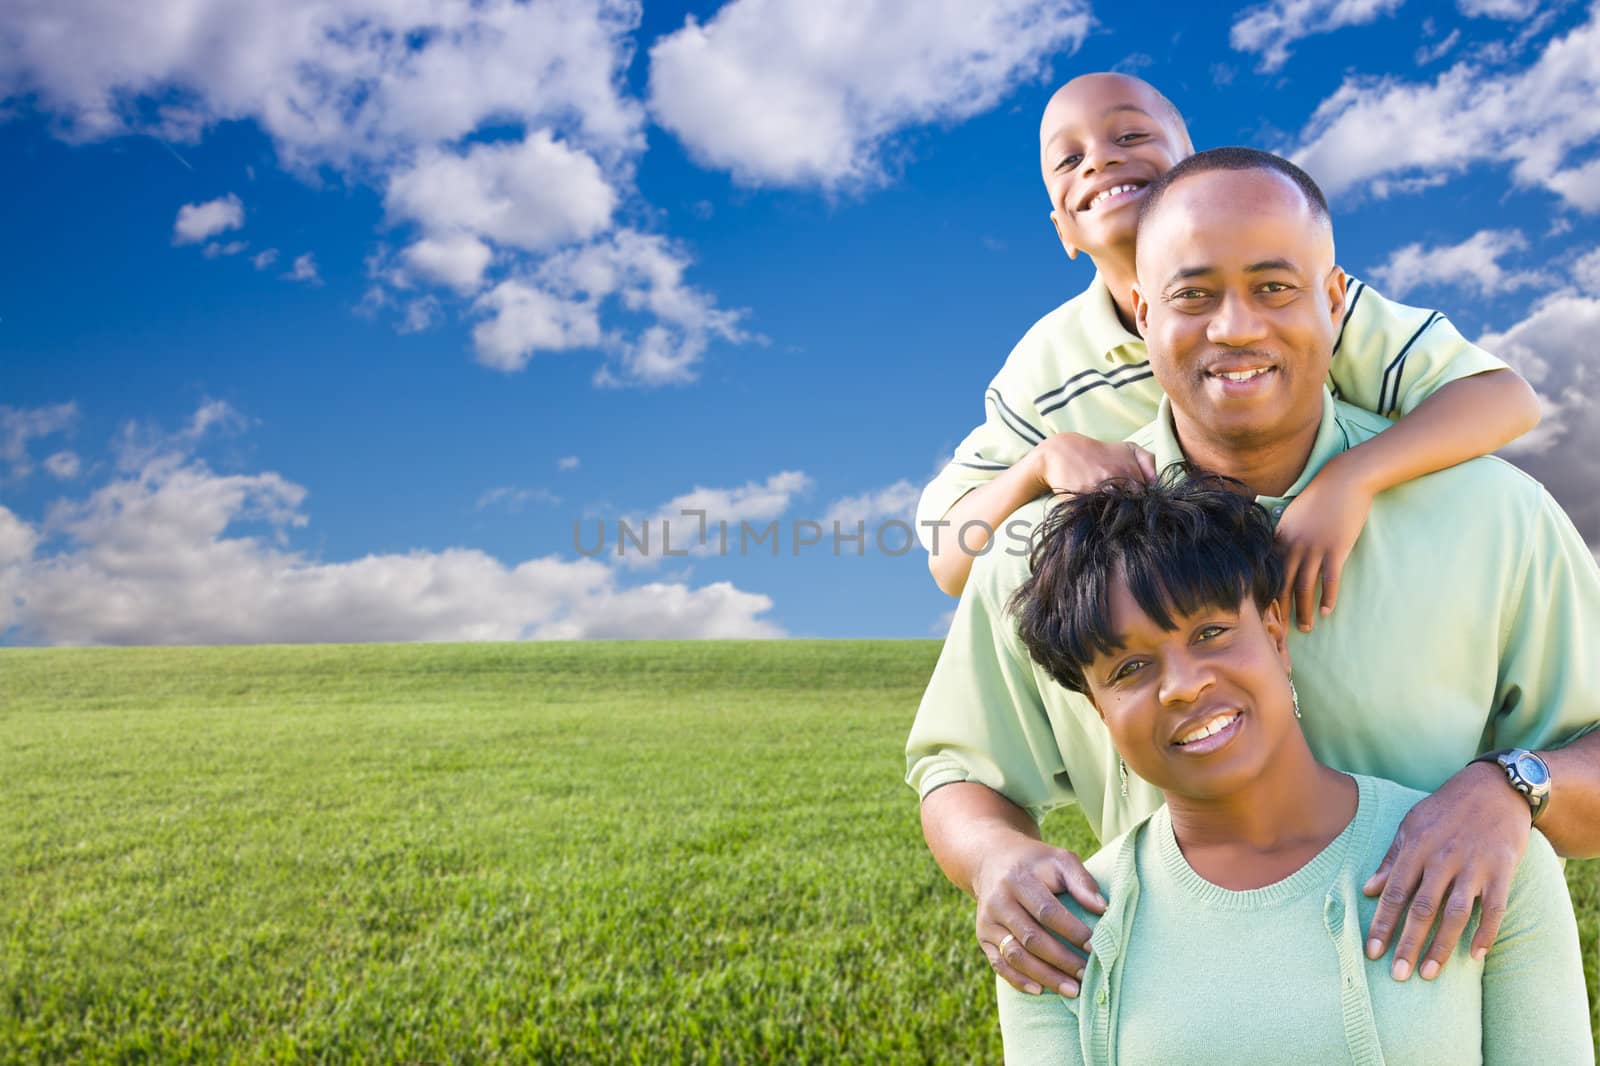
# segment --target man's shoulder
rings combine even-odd
[[[1385,496],[1401,499],[1411,493],[1446,491],[1453,493],[1472,490],[1491,490],[1520,499],[1525,504],[1549,497],[1542,484],[1523,470],[1497,456],[1488,455],[1477,457],[1444,469],[1430,473],[1398,486]],[[1390,419],[1342,401],[1334,401],[1334,416],[1344,437],[1347,451],[1365,442],[1395,425]]]

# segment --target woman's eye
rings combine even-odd
[[[1197,641],[1202,641],[1209,640],[1226,632],[1226,627],[1219,625],[1206,625],[1196,635]]]
[[[1123,664],[1116,670],[1112,676],[1112,681],[1119,681],[1124,680],[1131,676],[1144,666],[1143,661],[1133,660]]]

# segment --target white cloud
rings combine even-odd
[[[285,272],[282,276],[285,280],[301,281],[313,284],[320,284],[320,277],[313,253],[307,252],[295,258],[289,271]]]
[[[1600,356],[1592,341],[1600,332],[1600,298],[1564,293],[1543,300],[1526,318],[1503,332],[1486,334],[1477,343],[1507,360],[1534,385],[1540,396],[1545,418],[1536,430],[1501,451],[1542,481],[1566,509],[1589,544],[1600,543],[1600,468],[1592,458],[1600,452],[1600,373]]]
[[[656,41],[650,52],[651,111],[704,165],[727,170],[743,184],[838,188],[883,180],[886,142],[907,127],[960,121],[994,107],[1015,85],[1047,75],[1051,56],[1075,51],[1093,23],[1083,0],[1000,0],[978,5],[955,0],[731,0],[703,24],[690,17],[683,28]]]
[[[1557,280],[1546,272],[1534,270],[1506,270],[1499,261],[1510,253],[1526,251],[1529,243],[1519,230],[1482,230],[1458,244],[1426,247],[1419,243],[1409,244],[1395,251],[1384,264],[1368,272],[1387,294],[1398,299],[1421,286],[1455,285],[1485,297],[1532,286],[1553,286]]]
[[[1580,258],[1574,263],[1571,271],[1573,278],[1583,291],[1591,295],[1600,296],[1600,248],[1596,248]]]
[[[1582,211],[1600,211],[1600,165],[1587,158],[1600,134],[1600,111],[1593,103],[1600,91],[1600,9],[1591,9],[1589,20],[1562,37],[1549,42],[1532,66],[1516,72],[1488,73],[1471,62],[1458,63],[1430,83],[1404,82],[1392,77],[1350,76],[1319,106],[1300,136],[1292,157],[1316,177],[1330,195],[1363,190],[1384,196],[1379,180],[1431,179],[1459,174],[1476,163],[1510,162],[1517,187],[1545,187]]]
[[[480,286],[492,256],[492,250],[484,242],[466,234],[456,234],[442,238],[424,238],[405,249],[402,256],[410,267],[432,280],[446,285],[463,294],[470,294]]]
[[[590,237],[608,227],[618,196],[604,178],[597,163],[590,155],[554,140],[548,131],[537,131],[519,143],[474,144],[465,155],[433,150],[423,153],[414,165],[392,176],[384,200],[391,216],[417,221],[427,233],[459,237],[463,232],[481,235],[502,244],[530,251],[544,251],[565,243]]]
[[[638,197],[633,174],[645,146],[643,109],[625,85],[641,11],[638,0],[351,0],[283,0],[264,7],[221,0],[147,0],[132,7],[95,0],[57,0],[25,8],[0,35],[0,99],[28,99],[68,141],[87,141],[141,131],[171,142],[194,141],[223,120],[255,121],[272,140],[276,159],[311,182],[330,169],[349,183],[379,189],[405,250],[375,277],[362,312],[391,311],[400,332],[427,328],[447,312],[437,295],[396,296],[393,291],[440,285],[466,300],[498,279],[549,292],[550,284],[532,279],[546,255],[572,245],[618,239],[615,218]],[[655,384],[687,380],[713,337],[746,339],[711,296],[680,283],[677,295],[698,299],[697,323],[661,318],[649,300],[626,326],[577,325],[555,331],[555,347],[597,346],[610,359],[599,378],[608,383]],[[478,358],[507,369],[521,368],[553,331],[529,326],[541,316],[515,288],[486,303],[458,304],[452,310],[511,308],[518,322],[474,331]],[[242,220],[242,207],[232,195],[208,205],[189,205],[177,228],[178,239],[200,241]],[[315,282],[314,258],[301,257],[288,277]],[[266,249],[250,259],[258,271],[277,265],[277,249]],[[591,305],[567,316],[582,320],[599,314]],[[233,254],[234,243],[217,243],[212,254]],[[619,290],[616,311],[629,310]]]
[[[840,498],[832,503],[824,514],[822,524],[830,530],[836,521],[842,529],[854,529],[857,523],[865,523],[870,528],[874,523],[893,520],[903,521],[909,526],[914,526],[916,510],[922,489],[908,480],[902,479],[889,485],[857,495]]]
[[[0,461],[6,464],[8,477],[15,479],[25,478],[32,473],[33,465],[29,452],[29,441],[67,431],[75,422],[78,415],[76,403],[67,403],[31,408],[14,408],[0,404]]]
[[[243,205],[237,195],[231,194],[206,202],[181,205],[175,220],[172,239],[174,244],[198,243],[218,233],[242,227],[244,219]]]
[[[565,350],[577,347],[591,347],[600,343],[601,331],[595,305],[591,302],[561,299],[542,289],[517,281],[504,281],[474,302],[474,308],[491,316],[474,326],[472,334],[479,361],[494,368],[507,371],[521,370],[536,352]]]
[[[633,531],[645,531],[650,540],[648,551],[641,551],[630,543],[626,551],[621,550],[621,528],[615,534],[619,545],[618,562],[626,566],[651,566],[667,559],[666,549],[670,545],[673,557],[687,550],[689,555],[703,556],[720,549],[719,524],[726,524],[728,544],[738,542],[740,522],[769,524],[787,512],[798,497],[810,491],[814,481],[802,471],[781,471],[761,481],[750,481],[736,487],[696,487],[661,504],[648,516],[635,516],[623,519]]]
[[[323,562],[286,548],[290,531],[307,525],[306,490],[275,473],[222,475],[178,449],[153,455],[139,468],[105,483],[84,499],[57,501],[40,529],[0,506],[0,628],[27,642],[74,644],[242,643],[346,641],[491,640],[608,637],[777,637],[783,630],[763,617],[772,607],[770,598],[721,583],[695,588],[677,582],[622,587],[614,570],[597,561],[542,557],[508,565],[481,551],[466,548],[371,555],[348,562]],[[169,441],[188,442],[196,426],[215,425],[215,414],[201,413]],[[44,532],[62,546],[40,555]]]
[[[560,471],[569,471],[578,469],[580,465],[580,460],[578,456],[572,455],[560,457],[557,461],[557,466]]]
[[[1230,29],[1230,43],[1235,50],[1262,54],[1259,70],[1270,72],[1280,69],[1290,56],[1289,45],[1309,36],[1331,33],[1341,28],[1373,22],[1380,16],[1393,14],[1405,0],[1273,0],[1241,13]]]
[[[227,243],[215,242],[210,242],[206,244],[202,251],[203,256],[208,259],[212,258],[233,256],[245,250],[249,245],[244,241],[232,241]]]
[[[1505,20],[1521,21],[1532,17],[1539,9],[1541,0],[1457,0],[1458,10],[1464,15],[1470,17],[1488,17]]]
[[[1461,33],[1459,29],[1454,29],[1443,39],[1431,45],[1420,46],[1415,53],[1415,61],[1418,66],[1427,65],[1441,58],[1455,47],[1460,39]]]
[[[133,471],[147,466],[162,456],[193,454],[205,436],[212,433],[237,434],[249,427],[250,420],[224,400],[209,400],[200,405],[179,431],[170,432],[153,423],[130,420],[122,425],[112,443],[115,465],[121,471]]]
[[[47,471],[58,479],[69,480],[78,476],[81,468],[81,459],[75,452],[63,450],[53,453],[44,460],[43,464]]]
[[[521,488],[513,486],[502,486],[489,489],[481,494],[474,507],[479,510],[497,506],[511,512],[521,511],[528,503],[538,503],[557,507],[561,502],[560,497],[542,488]]]
[[[283,0],[269,5],[226,3],[215,0],[151,0],[131,5],[92,0],[54,0],[25,6],[8,17],[8,33],[0,38],[0,97],[32,94],[71,140],[99,139],[135,131],[159,133],[166,140],[193,141],[209,126],[230,119],[255,119],[274,140],[278,156],[294,168],[383,166],[419,147],[455,141],[494,120],[536,128],[561,123],[584,142],[614,153],[641,146],[641,109],[621,92],[620,79],[640,10],[633,0],[494,0],[473,4],[403,0]],[[140,98],[159,100],[158,106],[137,107]]]
[[[711,337],[737,342],[759,340],[739,328],[740,313],[716,308],[710,296],[686,283],[687,253],[662,236],[622,228],[600,240],[549,256],[528,279],[505,281],[476,300],[475,309],[490,316],[472,332],[480,361],[500,369],[518,370],[539,351],[555,351],[578,347],[603,347],[615,361],[601,369],[596,382],[607,385],[663,385],[690,381]],[[630,312],[648,314],[656,322],[635,333],[600,329],[600,308],[609,301]]]

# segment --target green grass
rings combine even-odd
[[[941,877],[921,843],[914,798],[901,782],[903,738],[938,650],[935,641],[0,650],[0,1061],[406,1061],[411,1062],[998,1061],[990,976],[971,938],[969,905]],[[1600,863],[1568,865],[1594,982]],[[1065,816],[1046,826],[1054,841],[1092,851],[1082,822]]]

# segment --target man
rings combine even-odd
[[[1600,719],[1600,570],[1570,522],[1538,484],[1498,459],[1477,459],[1379,494],[1343,573],[1342,610],[1290,641],[1307,736],[1323,763],[1435,792],[1408,816],[1368,890],[1383,892],[1367,948],[1377,958],[1396,931],[1394,977],[1435,976],[1481,899],[1483,915],[1472,950],[1488,949],[1533,820],[1562,855],[1600,854],[1600,732],[1589,732]],[[1324,386],[1347,301],[1325,202],[1312,181],[1287,161],[1245,148],[1193,155],[1150,184],[1141,208],[1133,305],[1164,399],[1154,421],[1130,439],[1153,455],[1156,469],[1183,462],[1241,480],[1277,516],[1330,461],[1377,435],[1389,422],[1334,400]],[[1081,948],[1088,932],[1054,897],[1064,891],[1093,911],[1104,905],[1078,857],[1040,842],[1034,818],[1075,801],[1102,840],[1121,832],[1160,802],[1148,784],[1120,780],[1117,758],[1093,709],[1035,667],[1017,636],[1007,601],[1026,576],[1026,558],[1013,542],[978,557],[908,742],[908,778],[922,795],[924,832],[944,872],[979,899],[978,935],[995,970],[1018,988],[1075,994],[1083,959],[1043,932],[1050,927]],[[1472,761],[1494,749],[1539,749],[1540,760]],[[1049,503],[1041,498],[1017,512],[1016,520],[1036,528]]]

